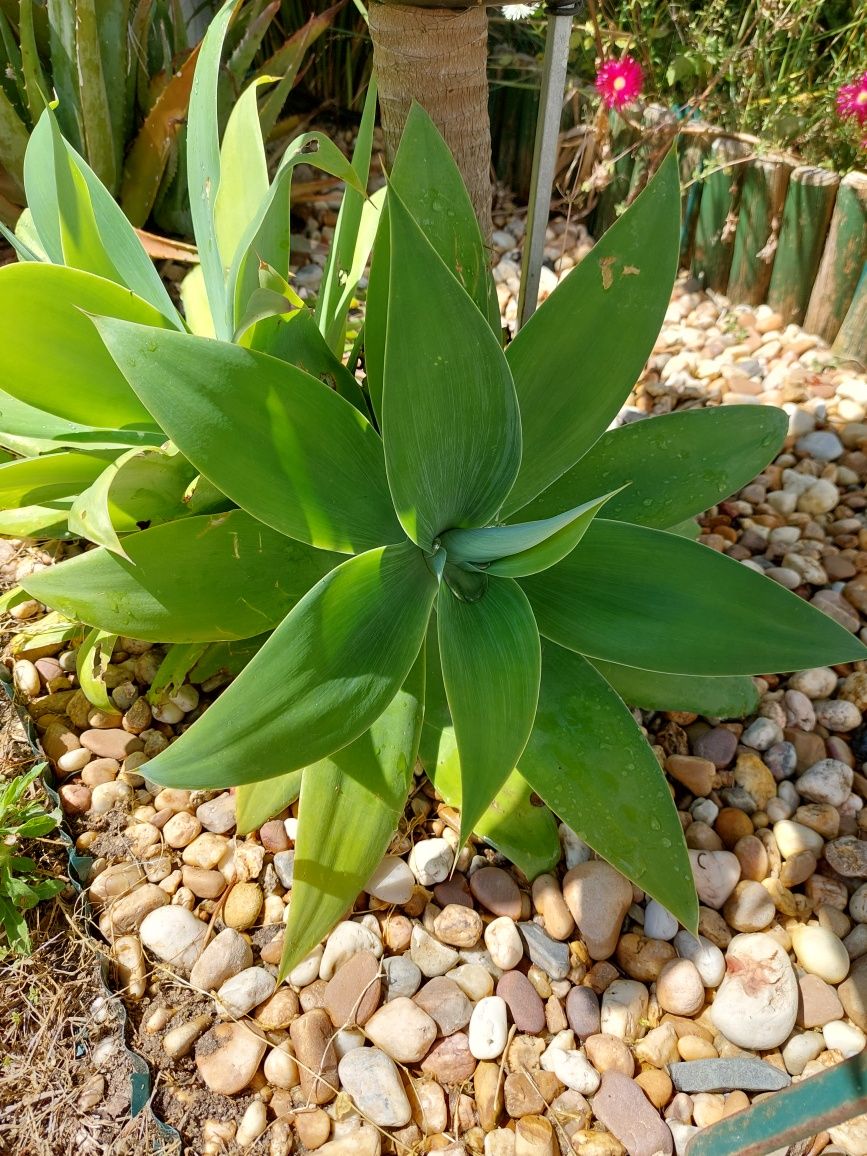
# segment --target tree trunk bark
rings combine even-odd
[[[484,238],[489,242],[492,233],[490,164],[491,154],[487,80],[487,16],[484,8],[457,10],[422,8],[374,2],[369,6],[369,21],[388,162],[393,159],[412,100],[417,100],[431,116],[451,150],[469,192]]]

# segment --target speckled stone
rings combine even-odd
[[[791,1078],[788,1073],[773,1065],[756,1058],[745,1058],[729,1059],[705,1059],[669,1064],[668,1069],[676,1091],[688,1093],[727,1092],[735,1090],[758,1092],[779,1090],[791,1084]]]

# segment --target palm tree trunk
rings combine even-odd
[[[418,101],[433,119],[454,155],[475,208],[484,237],[489,240],[492,232],[490,163],[491,153],[487,81],[487,14],[483,7],[460,10],[415,7],[373,2],[368,11],[387,156],[393,158],[412,100]]]

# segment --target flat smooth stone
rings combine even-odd
[[[675,1088],[679,1092],[693,1093],[704,1092],[724,1092],[739,1090],[754,1092],[777,1091],[790,1085],[792,1081],[788,1073],[757,1058],[736,1058],[697,1060],[673,1063],[667,1066]]]

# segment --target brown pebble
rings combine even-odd
[[[324,993],[324,1006],[336,1028],[364,1025],[379,1005],[382,989],[379,960],[370,952],[358,952],[341,965],[327,984]]]
[[[768,869],[768,856],[764,844],[754,834],[748,834],[737,841],[733,848],[734,853],[741,865],[741,879],[760,882],[767,877]]]
[[[424,1073],[432,1076],[445,1085],[462,1083],[473,1075],[477,1062],[469,1051],[468,1038],[464,1032],[458,1032],[451,1036],[436,1041],[420,1065]]]
[[[289,849],[291,844],[283,822],[279,820],[271,820],[263,825],[259,830],[259,836],[262,846],[268,851],[275,853]]]
[[[258,1025],[265,1031],[275,1031],[287,1028],[298,1016],[300,1010],[298,996],[289,986],[282,986],[274,994],[256,1008],[253,1014]]]
[[[528,1115],[543,1113],[547,1105],[563,1091],[563,1085],[553,1073],[538,1069],[528,1072],[516,1072],[508,1074],[504,1082],[503,1095],[506,1112],[511,1119],[518,1119]]]
[[[325,1008],[325,997],[328,981],[321,979],[317,979],[312,983],[303,988],[299,994],[299,998],[302,1011],[306,1012]]]
[[[318,1108],[302,1109],[295,1113],[293,1123],[301,1143],[307,1150],[314,1150],[322,1146],[329,1138],[331,1127],[331,1119],[322,1109]]]
[[[618,1037],[605,1033],[598,1033],[587,1038],[584,1042],[584,1047],[588,1058],[596,1070],[601,1073],[611,1070],[619,1072],[626,1076],[631,1077],[634,1071],[634,1060],[631,1052],[623,1040]]]
[[[703,797],[708,795],[712,789],[716,771],[715,764],[708,759],[693,756],[671,755],[665,759],[665,769],[668,774],[687,789],[691,794]]]
[[[181,870],[183,886],[187,887],[196,897],[210,899],[218,898],[226,889],[227,884],[225,878],[220,871],[183,865]]]
[[[450,903],[440,911],[433,921],[433,933],[440,941],[449,945],[465,949],[472,948],[482,936],[483,926],[481,916],[472,908],[460,903]]]
[[[120,729],[90,729],[84,731],[80,737],[81,745],[99,757],[116,759],[121,763],[129,754],[143,749],[144,744],[138,737]]]
[[[630,932],[620,938],[615,953],[616,961],[629,977],[644,982],[655,982],[664,965],[676,957],[676,950],[670,942],[648,938],[639,934]]]
[[[520,891],[512,876],[502,869],[495,867],[482,867],[470,877],[470,888],[477,901],[488,910],[498,916],[507,916],[517,921],[521,918],[522,908]]]
[[[662,1110],[672,1098],[673,1092],[673,1085],[671,1079],[665,1070],[649,1068],[635,1076],[635,1081],[650,1101],[658,1110]]]
[[[298,1062],[302,1093],[307,1101],[316,1104],[327,1104],[334,1098],[338,1084],[337,1059],[332,1040],[334,1028],[328,1015],[323,1009],[318,1008],[304,1013],[292,1022],[289,1029]]]
[[[714,829],[727,849],[731,850],[736,846],[739,840],[753,833],[754,829],[750,816],[736,807],[723,807],[718,814],[714,825]]]
[[[436,885],[433,890],[434,898],[440,908],[444,908],[451,904],[458,904],[469,908],[473,908],[473,898],[464,875],[455,874],[452,878]]]
[[[518,1031],[533,1034],[537,1034],[545,1030],[546,1025],[544,1004],[528,978],[519,971],[507,971],[499,980],[496,987],[496,994],[506,1002],[513,1021]]]

